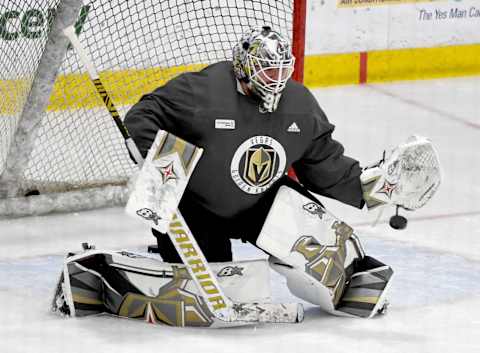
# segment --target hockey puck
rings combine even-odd
[[[36,196],[40,195],[40,194],[39,190],[33,189],[28,191],[23,195],[26,197],[32,196]]]
[[[408,221],[405,217],[397,214],[398,215],[395,215],[390,218],[389,225],[394,229],[398,230],[402,230],[406,228]]]

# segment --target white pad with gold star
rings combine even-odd
[[[185,189],[191,174],[202,154],[203,150],[167,132],[159,130],[140,172],[133,186],[126,208],[127,213],[166,234],[169,223],[172,219]]]
[[[271,254],[270,264],[273,269],[286,277],[288,287],[294,295],[320,307],[324,311],[334,315],[367,318],[374,316],[383,307],[389,283],[393,273],[390,267],[366,255],[353,228],[334,216],[320,204],[306,197],[286,186],[281,186],[276,196],[257,241],[256,245]]]
[[[216,318],[205,301],[195,282],[183,264],[166,263],[147,255],[125,251],[111,251],[90,249],[82,253],[66,257],[64,264],[52,303],[52,310],[65,316],[80,317],[102,314],[108,314],[158,324],[183,327],[187,326],[211,328],[245,325],[248,321],[225,322]],[[298,305],[288,304],[280,310],[278,305],[269,303],[270,293],[268,265],[264,259],[223,263],[212,263],[211,266],[216,278],[230,298],[237,303],[235,308],[239,313],[259,312],[254,322],[294,322],[298,315]]]
[[[369,209],[388,204],[398,205],[411,210],[417,209],[425,205],[432,197],[440,185],[441,179],[441,169],[438,154],[429,139],[419,136],[411,136],[403,143],[394,149],[389,157],[376,165],[365,169],[361,175],[361,180],[364,199]]]

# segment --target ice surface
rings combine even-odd
[[[336,215],[356,226],[367,253],[391,265],[395,271],[388,315],[370,320],[339,318],[324,314],[313,306],[306,304],[306,318],[302,324],[264,325],[253,327],[217,330],[162,327],[111,317],[94,317],[79,319],[61,319],[47,311],[65,251],[80,249],[80,242],[92,242],[99,248],[143,250],[154,241],[142,224],[125,216],[122,209],[115,208],[77,213],[0,221],[0,301],[3,305],[0,316],[0,352],[106,352],[260,352],[377,352],[381,353],[480,352],[480,310],[480,189],[478,185],[480,136],[480,77],[468,78],[369,86],[353,86],[314,90],[315,95],[331,120],[337,127],[334,136],[345,145],[346,153],[367,164],[379,158],[383,149],[393,147],[414,133],[430,137],[438,149],[444,172],[444,181],[438,193],[428,205],[414,213],[403,212],[409,219],[409,227],[403,231],[394,231],[385,224],[394,211],[386,210],[375,229],[368,226],[378,215],[353,209],[328,199],[321,199]],[[282,278],[273,273],[271,283],[275,301],[290,301],[295,300],[288,292]],[[257,258],[265,255],[250,245],[234,242],[235,259]]]

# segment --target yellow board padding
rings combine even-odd
[[[23,79],[21,80],[0,80],[0,115],[19,115],[27,98],[31,85],[31,80]]]
[[[374,51],[368,53],[368,71],[367,82],[371,83],[404,80],[418,80],[451,77],[461,76],[476,75],[480,74],[480,44],[474,44],[472,45],[466,45],[426,48]]]
[[[373,51],[367,53],[367,82],[372,83],[405,80],[413,80],[475,75],[480,75],[480,44],[427,48],[417,48]],[[178,74],[188,71],[197,71],[206,66],[204,63],[166,68],[130,69],[114,71],[102,71],[99,76],[116,106],[131,105],[138,101],[142,95],[153,90]],[[310,88],[359,83],[360,69],[360,53],[310,55],[305,57],[305,65],[304,84]],[[102,107],[103,103],[87,74],[73,74],[57,76],[47,110],[54,111],[72,109]],[[0,115],[16,115],[20,113],[25,102],[32,81],[26,80],[0,80]]]
[[[190,71],[198,71],[206,66],[205,64],[194,64],[167,68],[132,69],[113,71],[104,71],[99,74],[103,84],[115,105],[130,105],[135,103],[139,100],[141,96],[164,84],[173,77],[183,72]],[[69,74],[60,76],[56,79],[50,100],[48,110],[52,111],[83,108],[87,109],[101,106],[104,104],[87,74]]]
[[[310,55],[305,57],[304,74],[304,84],[309,87],[321,87],[334,85],[353,84],[358,83],[359,75],[359,67],[360,53],[349,53],[347,54]]]

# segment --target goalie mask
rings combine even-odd
[[[235,74],[238,80],[245,82],[252,93],[258,96],[261,100],[260,112],[274,112],[277,108],[282,92],[293,72],[295,59],[292,54],[289,41],[283,37],[280,33],[272,30],[267,25],[259,29],[253,29],[242,38],[233,49],[233,65]]]

